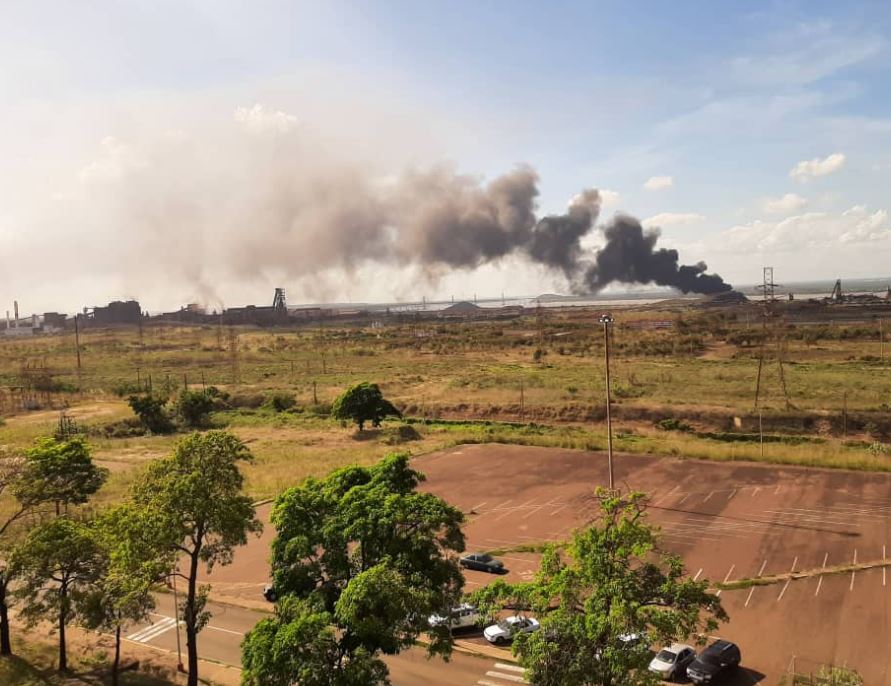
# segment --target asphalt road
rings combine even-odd
[[[503,673],[512,676],[509,683],[522,683],[515,667],[509,664],[456,652],[447,664],[439,659],[428,660],[423,649],[416,648],[386,660],[394,686],[416,686],[424,684],[435,686],[486,686],[501,680],[492,681],[486,674]],[[240,665],[240,645],[244,635],[266,614],[259,611],[208,602],[208,609],[212,614],[211,621],[197,637],[201,658],[236,667]],[[174,618],[174,601],[172,595],[158,594],[156,613],[150,617],[151,621],[127,627],[125,631],[126,640],[152,646],[173,652],[177,651],[177,633]],[[181,648],[185,656],[185,633],[180,627]]]

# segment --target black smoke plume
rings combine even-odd
[[[678,252],[673,249],[655,249],[660,233],[656,228],[645,230],[637,219],[626,215],[619,215],[602,230],[607,242],[597,253],[593,262],[584,268],[581,282],[575,282],[575,288],[592,293],[596,293],[612,282],[631,283],[653,283],[664,286],[671,286],[685,293],[713,294],[729,290],[733,287],[716,274],[706,274],[707,266],[703,261],[693,265],[678,265]]]

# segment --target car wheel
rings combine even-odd
[[[497,636],[495,640],[495,644],[499,646],[503,646],[506,642],[503,636]]]

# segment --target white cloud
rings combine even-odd
[[[235,120],[251,133],[265,133],[269,132],[284,133],[292,129],[299,123],[295,116],[279,110],[274,111],[268,110],[262,105],[258,103],[249,108],[243,107],[237,108],[234,113]]]
[[[833,153],[823,159],[817,158],[798,162],[796,166],[790,171],[790,176],[797,179],[804,180],[808,178],[823,176],[836,172],[845,164],[846,158],[844,154],[840,153]]]
[[[603,207],[616,207],[621,200],[621,196],[617,191],[605,189],[599,189],[599,193],[601,198]]]
[[[660,190],[669,188],[673,186],[673,177],[669,176],[653,176],[646,181],[643,186],[644,190],[653,191]]]
[[[792,216],[776,221],[755,221],[748,224],[735,226],[708,239],[709,251],[736,254],[798,252],[806,250],[810,253],[839,249],[842,245],[886,243],[891,248],[891,224],[887,210],[881,209],[871,212],[865,206],[855,206],[841,213],[810,212]]]
[[[801,209],[808,204],[807,199],[794,193],[788,193],[782,196],[774,198],[770,197],[763,200],[762,207],[765,212],[772,214],[787,214]]]
[[[663,212],[643,220],[642,224],[646,227],[655,227],[681,225],[696,223],[706,220],[703,215],[695,213],[681,213]]]

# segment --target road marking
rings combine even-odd
[[[752,493],[752,497],[754,497],[761,489],[761,487],[755,487]]]
[[[482,507],[483,505],[487,504],[487,501],[485,501],[481,503],[472,507],[471,510],[471,511],[475,511]]]
[[[672,489],[668,491],[665,495],[661,497],[656,501],[653,504],[654,507],[660,505],[658,504],[666,500],[671,497],[674,492],[679,489],[679,485],[675,485]]]
[[[791,579],[787,579],[786,582],[777,598],[777,603],[781,600],[785,593],[791,581]]]
[[[731,565],[730,569],[729,569],[727,574],[725,576],[723,583],[727,583],[733,571],[734,571],[735,565]],[[719,589],[716,594],[717,597],[720,597],[722,590],[723,589]]]
[[[766,566],[767,560],[768,559],[765,559],[762,564],[760,569],[757,575],[757,577],[761,577],[763,573]]]
[[[851,579],[849,590],[853,591],[854,584],[855,578],[856,570],[852,570]],[[857,549],[854,549],[853,562],[855,566],[857,563]]]
[[[568,503],[562,505],[558,508],[550,513],[550,516],[554,516],[558,513],[565,509],[567,506],[568,508]]]
[[[779,494],[779,493],[781,489],[781,484],[778,484],[776,488],[774,493],[775,495]]]
[[[752,586],[745,602],[745,607],[747,607],[752,597],[755,588],[756,587]]]
[[[794,573],[796,565],[797,565],[798,557],[799,556],[795,556],[790,572],[790,573]],[[855,554],[855,559],[856,557],[856,552]]]
[[[510,499],[509,499],[505,501],[494,507],[493,507],[491,511],[497,510],[503,507],[514,500]]]
[[[823,576],[821,572],[818,580],[818,584],[814,595],[816,596],[818,595],[822,585]],[[824,558],[821,569],[825,570],[828,559],[828,552],[824,553]]]
[[[703,570],[703,568],[700,568],[697,572],[693,579],[694,582],[697,581]]]
[[[738,490],[737,488],[733,488],[731,492],[729,494],[727,498],[729,500],[731,499],[737,494]]]
[[[523,677],[511,674],[506,674],[499,672],[491,671],[487,671],[486,676],[505,680],[517,683],[528,683]]]
[[[704,498],[703,502],[707,502],[714,494],[714,491],[712,491]]]
[[[883,587],[886,586],[886,573],[887,567],[883,565],[882,569],[883,581]],[[883,545],[883,564],[886,560],[886,547],[887,546]]]
[[[143,643],[147,642],[174,628],[177,622],[173,617],[164,617],[159,622],[150,624],[149,626],[142,629],[127,636],[126,638],[131,641]]]
[[[494,668],[498,669],[515,672],[523,674],[525,673],[525,669],[520,666],[502,663],[496,663]]]
[[[688,493],[677,503],[679,504],[683,504],[683,502],[691,495]]]

